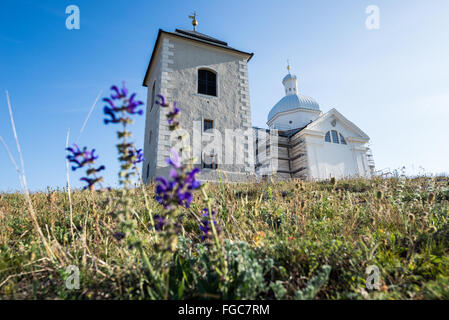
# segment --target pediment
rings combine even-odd
[[[369,136],[360,129],[360,128],[350,121],[334,108],[328,112],[324,114],[313,122],[308,125],[306,129],[309,131],[322,132],[324,133],[334,128],[338,131],[344,131],[345,135],[348,139],[356,141],[365,142],[369,141]]]

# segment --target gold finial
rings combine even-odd
[[[189,15],[189,18],[193,20],[192,21],[193,30],[196,31],[196,26],[198,25],[198,21],[196,19],[197,15],[195,10],[193,14],[194,15]]]
[[[289,75],[290,73],[291,67],[289,63],[289,60],[287,60],[287,68]]]

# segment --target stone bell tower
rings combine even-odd
[[[254,54],[232,48],[225,42],[196,31],[197,22],[195,13],[192,17],[193,30],[177,29],[173,32],[159,30],[155,44],[144,80],[143,85],[148,88],[144,148],[144,156],[146,160],[143,165],[142,175],[145,182],[149,182],[157,176],[166,176],[169,170],[165,160],[169,155],[171,148],[179,142],[169,130],[166,117],[167,109],[156,104],[158,94],[163,94],[168,102],[176,101],[180,111],[180,126],[184,130],[182,143],[190,145],[190,154],[181,154],[183,158],[196,158],[195,165],[201,169],[200,180],[218,181],[218,172],[223,172],[229,181],[243,181],[250,175],[254,174],[254,162],[248,80],[248,69],[247,64]]]

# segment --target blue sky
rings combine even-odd
[[[159,27],[170,32],[176,28],[192,28],[187,15],[195,9],[199,16],[198,31],[226,41],[233,47],[255,53],[249,65],[250,96],[253,125],[264,127],[269,110],[283,95],[281,80],[286,73],[286,59],[290,60],[292,70],[299,78],[299,91],[316,99],[324,112],[334,107],[368,134],[371,138],[377,169],[406,167],[408,173],[419,173],[421,167],[428,173],[449,172],[449,0],[418,0],[398,1],[387,0],[233,1],[160,1],[44,0],[38,1],[2,0],[0,15],[0,132],[17,159],[4,90],[10,93],[17,129],[23,152],[28,184],[32,191],[65,186],[65,144],[67,129],[71,129],[71,142],[76,140],[86,115],[99,92],[106,96],[110,85],[123,81],[145,101],[147,91],[141,85]],[[116,186],[117,159],[114,128],[102,125],[102,103],[98,103],[78,143],[97,148],[101,162],[107,166],[106,185]],[[5,151],[0,147],[0,191],[13,191],[19,188],[17,177]],[[65,8],[73,4],[80,8],[81,26],[80,30],[67,30]],[[377,5],[380,10],[380,30],[368,30],[365,26],[367,5]],[[144,134],[144,117],[135,122],[134,134],[137,145],[142,145]],[[78,186],[79,172],[71,176],[74,186]]]

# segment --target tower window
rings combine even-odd
[[[340,143],[346,145],[347,145],[347,144],[344,138],[341,134],[342,133],[339,134],[340,138]]]
[[[203,129],[204,127],[203,131],[206,131],[210,129],[213,129],[213,120],[204,119],[203,124]]]
[[[329,142],[330,143],[331,142],[330,131],[328,131],[325,136],[325,142]]]
[[[217,96],[217,94],[216,73],[213,72],[209,70],[203,69],[199,69],[198,72],[198,93],[207,95],[216,96]]]
[[[203,168],[211,169],[216,170],[218,167],[216,159],[216,156],[212,155],[209,156],[203,155],[203,158],[202,164]],[[209,160],[207,162],[203,159],[206,158]]]
[[[152,109],[155,101],[155,85],[156,81],[153,82],[151,97],[151,100],[150,113]]]
[[[150,169],[149,168],[150,164],[148,163],[147,162],[146,175],[146,179],[150,178],[149,177],[149,171]]]

